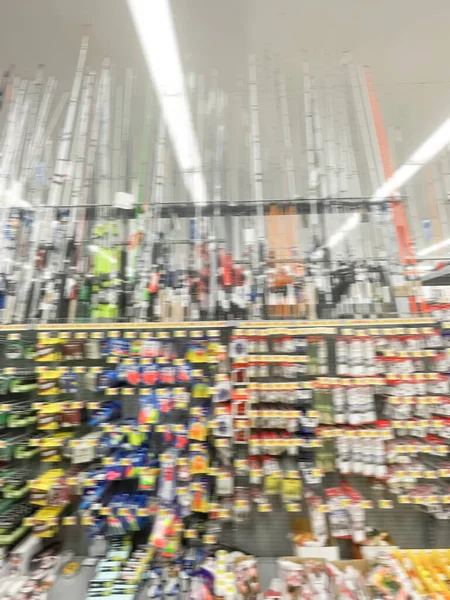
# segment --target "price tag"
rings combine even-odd
[[[107,356],[106,362],[109,364],[118,364],[120,361],[120,357],[116,356],[109,356],[108,358]]]
[[[365,501],[361,501],[360,506],[363,509],[372,509],[373,507],[373,502],[369,500],[363,500]]]
[[[313,469],[311,472],[312,476],[318,478],[323,477],[324,473],[322,469]]]
[[[107,334],[109,338],[119,338],[120,336],[120,332],[116,330],[112,331],[108,331],[108,333]]]
[[[100,407],[100,402],[88,402],[87,405],[88,410],[98,410]]]
[[[218,518],[221,519],[226,519],[230,517],[230,510],[228,509],[223,508],[218,510]]]
[[[86,339],[88,335],[87,332],[75,332],[75,339]],[[92,338],[92,333],[91,336]]]
[[[206,544],[216,544],[217,542],[216,536],[208,534],[203,536],[203,543]]]
[[[121,394],[124,396],[129,396],[135,394],[136,391],[135,388],[122,388],[121,390]]]
[[[120,388],[107,388],[105,391],[105,395],[107,396],[111,396],[118,395],[120,391]]]
[[[195,539],[198,537],[198,533],[196,530],[192,529],[188,529],[184,531],[184,537],[187,539]]]
[[[103,339],[104,337],[104,332],[100,331],[96,332],[91,332],[90,334],[90,338],[93,339]]]
[[[301,510],[300,504],[298,503],[292,503],[288,502],[285,506],[286,506],[286,511],[289,512],[300,512]]]
[[[174,335],[174,338],[183,338],[183,339],[187,337],[187,332],[184,330],[176,330],[173,335]]]
[[[400,495],[398,498],[398,503],[401,504],[409,504],[412,502],[410,497],[407,495]]]
[[[21,339],[21,334],[19,333],[10,333],[9,335],[8,333],[7,339],[13,341],[17,341]]]
[[[73,526],[77,524],[77,518],[74,516],[67,516],[62,519],[62,524],[64,525]]]
[[[263,513],[272,511],[272,505],[269,503],[260,503],[257,508],[258,510],[258,512],[263,512]]]
[[[378,508],[383,509],[391,509],[393,508],[393,504],[392,500],[386,499],[380,499],[378,503]]]
[[[430,496],[426,496],[426,503],[431,504],[438,504],[439,502],[439,497],[434,495],[428,495]]]
[[[129,339],[133,339],[137,337],[137,336],[136,332],[132,331],[128,331],[124,333],[124,338]]]

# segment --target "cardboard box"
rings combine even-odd
[[[391,553],[399,547],[393,545],[379,546],[361,545],[361,554],[364,559],[373,560],[377,559],[380,554]]]
[[[291,530],[291,535],[293,543],[293,551],[296,557],[304,559],[322,559],[330,561],[334,561],[339,560],[340,556],[339,551],[339,547],[334,539],[328,538],[325,545],[299,545],[295,543],[295,536],[304,533],[311,533],[310,522],[308,518],[297,518],[293,520]]]

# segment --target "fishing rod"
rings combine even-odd
[[[76,312],[77,281],[75,275],[75,258],[76,254],[75,241],[77,223],[80,215],[79,206],[82,195],[84,167],[89,124],[95,78],[95,72],[91,72],[85,76],[80,102],[79,125],[78,136],[74,145],[76,158],[67,219],[68,224],[62,244],[60,248],[58,271],[60,281],[54,308],[55,312],[53,318],[59,320],[71,322],[75,320]]]
[[[100,125],[98,173],[98,201],[94,207],[96,219],[92,231],[93,244],[90,249],[92,253],[92,272],[93,276],[91,302],[91,318],[98,319],[102,321],[117,317],[117,297],[115,283],[119,267],[120,255],[118,248],[118,226],[112,219],[110,136],[111,132],[111,71],[107,69]]]
[[[288,239],[290,244],[289,253],[290,257],[298,260],[297,265],[294,260],[293,266],[289,268],[284,260],[283,265],[287,272],[285,295],[285,316],[289,318],[299,318],[302,301],[300,294],[301,283],[302,281],[301,273],[303,269],[300,259],[300,242],[298,234],[300,227],[298,216],[294,214],[292,210],[288,209],[288,216],[283,219],[288,233]],[[288,195],[289,199],[293,199],[297,197],[294,162],[293,157],[291,131],[291,125],[286,90],[286,85],[284,76],[279,71],[278,76],[278,92],[281,120],[281,128],[283,136],[284,156],[284,167],[286,178]]]
[[[22,170],[22,178],[25,194],[32,206],[32,218],[29,236],[28,245],[23,256],[23,266],[21,274],[19,302],[15,311],[15,321],[21,323],[28,317],[32,317],[32,300],[35,296],[34,290],[37,279],[36,270],[40,269],[43,264],[41,260],[43,252],[38,252],[40,241],[41,228],[44,222],[44,213],[45,209],[43,203],[46,180],[45,170],[49,163],[50,141],[45,144],[45,153],[44,148],[45,129],[56,86],[56,78],[50,77],[47,81],[43,94],[36,120],[36,127],[25,160],[24,168]]]
[[[8,298],[8,308],[4,321],[18,320],[19,314],[23,312],[29,288],[28,279],[31,273],[29,263],[29,247],[35,215],[33,200],[29,195],[28,184],[30,176],[30,158],[37,129],[41,122],[42,115],[39,109],[43,101],[47,99],[49,89],[46,85],[41,103],[41,95],[43,83],[43,65],[38,65],[35,80],[28,87],[28,96],[22,107],[23,114],[17,137],[17,147],[11,176],[12,184],[15,188],[14,193],[16,200],[16,214],[13,220],[17,225],[15,233],[11,232],[11,240],[13,247],[12,266],[13,270]],[[16,308],[18,291],[20,290],[21,306]]]
[[[160,220],[161,205],[163,201],[165,156],[166,152],[166,130],[163,116],[161,113],[155,153],[155,162],[150,203],[144,218],[144,226],[143,239],[137,261],[140,276],[137,282],[135,301],[137,317],[140,321],[150,321],[159,319],[160,313],[159,293],[160,267],[155,261],[159,260],[162,241],[162,235],[160,229]]]
[[[202,207],[199,203],[195,203],[194,212],[194,218],[191,222],[190,231],[190,236],[193,242],[191,249],[192,254],[191,265],[188,264],[187,285],[189,296],[185,301],[186,306],[187,316],[190,320],[200,320],[200,272],[204,272],[203,265],[203,230]],[[197,93],[196,128],[199,153],[203,165],[206,165],[205,148],[205,124],[206,120],[205,85],[204,78],[201,74],[197,79],[197,85],[196,89]],[[187,191],[185,191],[186,200],[189,200]]]
[[[16,205],[15,200],[11,196],[11,174],[16,150],[18,130],[20,126],[20,118],[26,90],[28,84],[26,80],[21,81],[19,78],[15,78],[12,91],[12,98],[6,123],[6,129],[0,164],[0,201],[1,205],[0,220],[0,237],[1,274],[0,297],[0,307],[5,318],[4,310],[7,304],[11,305],[7,297],[11,295],[13,281],[11,276],[13,275],[12,252],[14,245],[12,238],[13,233],[10,226],[6,227],[11,212]]]
[[[70,302],[70,313],[84,320],[88,319],[90,315],[91,288],[92,278],[89,272],[89,254],[85,257],[84,252],[85,241],[89,236],[86,225],[88,208],[93,206],[91,195],[93,190],[94,171],[99,141],[102,110],[105,94],[106,82],[110,65],[110,61],[107,57],[102,64],[89,136],[82,192],[82,202],[78,208],[78,216],[76,220],[75,245],[75,283]],[[91,244],[87,244],[88,253]]]
[[[138,316],[135,312],[136,297],[138,285],[136,280],[137,264],[140,247],[143,242],[144,230],[144,218],[148,208],[146,199],[148,191],[147,186],[149,167],[149,159],[151,124],[151,109],[152,105],[151,98],[151,89],[149,85],[147,89],[145,110],[141,141],[140,160],[137,201],[134,218],[130,220],[129,225],[130,230],[129,232],[127,254],[127,261],[125,273],[124,312],[124,317],[128,320],[132,320],[134,315]]]
[[[11,88],[12,74],[14,70],[14,65],[11,65],[7,70],[2,73],[0,80],[0,112],[4,106],[6,102],[9,102],[9,97],[11,92]],[[0,148],[4,145],[0,142]],[[3,140],[0,141],[3,142]]]
[[[58,212],[64,185],[68,172],[68,159],[73,136],[74,125],[78,107],[79,97],[83,79],[83,74],[88,48],[88,36],[83,36],[74,79],[65,120],[59,142],[55,167],[46,205],[44,224],[41,241],[44,247],[45,254],[44,256],[45,270],[43,274],[45,281],[44,291],[41,300],[42,272],[38,278],[35,290],[35,296],[32,307],[32,316],[36,315],[39,309],[39,320],[45,324],[55,303],[55,286],[53,278],[57,260],[55,256],[57,250],[54,246],[54,234],[58,226],[58,220],[61,216]]]
[[[126,73],[123,106],[123,113],[121,127],[121,150],[119,159],[119,191],[121,199],[125,199],[122,204],[122,200],[116,202],[116,208],[121,216],[120,225],[121,229],[120,234],[120,271],[118,275],[118,292],[117,305],[118,315],[121,320],[126,317],[126,303],[127,291],[129,287],[129,280],[128,275],[131,256],[129,256],[128,249],[128,243],[130,231],[130,209],[133,210],[135,201],[133,194],[132,196],[131,181],[132,147],[130,135],[130,127],[132,111],[133,84],[134,80],[132,69],[127,69]]]
[[[214,77],[215,91],[215,108],[211,130],[211,156],[212,176],[211,180],[212,200],[214,208],[211,220],[210,236],[207,245],[209,257],[209,296],[207,308],[207,314],[211,321],[216,318],[219,302],[226,319],[230,313],[231,305],[232,269],[231,265],[227,264],[229,258],[224,249],[219,252],[217,240],[221,236],[219,232],[219,213],[216,206],[222,199],[222,190],[221,171],[223,167],[223,156],[224,134],[223,116],[224,104],[223,95],[217,87],[217,76]],[[220,297],[218,287],[218,270],[220,264]],[[214,130],[216,134],[215,147],[214,149]]]
[[[22,145],[30,102],[27,94],[28,82],[23,81],[17,97],[16,116],[16,125],[14,129],[14,141],[11,148],[11,157],[8,188],[5,195],[6,206],[3,212],[2,241],[2,258],[6,264],[6,303],[4,315],[4,322],[9,323],[12,319],[17,287],[18,272],[16,268],[16,258],[21,220],[21,214],[20,210],[24,204],[21,195],[20,183],[17,179]]]
[[[30,90],[30,105],[24,142],[23,152],[21,156],[20,177],[21,182],[23,182],[24,177],[27,172],[29,150],[31,146],[32,140],[36,131],[38,112],[41,102],[41,95],[42,93],[44,66],[40,64],[37,69],[34,81],[32,83],[32,90]],[[21,192],[25,193],[24,188]]]
[[[249,109],[251,140],[250,149],[250,159],[252,167],[253,181],[253,194],[256,205],[254,220],[254,229],[256,232],[256,258],[255,263],[256,283],[257,291],[254,306],[254,318],[267,318],[266,305],[266,238],[265,223],[263,205],[263,184],[261,154],[258,98],[256,66],[256,61],[255,56],[251,55],[249,59]]]

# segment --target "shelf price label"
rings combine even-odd
[[[378,508],[383,509],[391,509],[393,508],[393,504],[392,500],[386,499],[380,499],[378,503]]]
[[[192,529],[186,529],[184,532],[184,537],[187,539],[195,539],[198,537],[198,533],[196,530]]]
[[[398,503],[401,504],[408,504],[412,503],[410,496],[406,495],[400,495],[398,498]]]
[[[118,395],[120,391],[120,388],[107,388],[105,391],[105,395],[109,396]]]
[[[216,544],[217,542],[216,536],[208,534],[203,536],[203,543],[206,544]]]

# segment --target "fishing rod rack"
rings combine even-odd
[[[201,159],[197,166],[180,165],[171,146],[163,112],[155,109],[153,91],[148,90],[140,137],[140,160],[133,160],[132,118],[135,83],[132,71],[127,68],[123,84],[114,77],[110,59],[104,59],[98,73],[85,70],[89,39],[83,37],[70,93],[64,94],[51,114],[56,85],[52,76],[44,83],[42,66],[32,81],[10,76],[5,81],[6,98],[0,167],[0,323],[23,323],[188,321],[290,318],[338,318],[423,314],[416,273],[403,267],[414,265],[412,245],[402,240],[391,219],[408,204],[403,197],[377,199],[372,193],[382,184],[382,172],[363,74],[347,54],[334,73],[327,68],[316,80],[305,57],[301,68],[304,121],[299,131],[305,145],[299,153],[293,133],[297,116],[290,109],[285,78],[270,56],[249,57],[247,88],[231,100],[218,85],[217,73],[206,90],[203,77],[194,77],[187,86]],[[245,135],[233,139],[229,133],[240,119]]]

